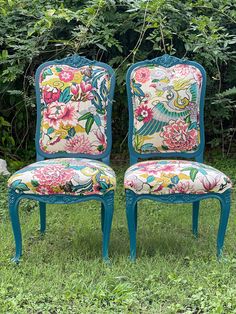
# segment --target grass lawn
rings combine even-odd
[[[14,251],[13,237],[7,210],[6,189],[6,180],[2,178],[0,182],[1,197],[0,202],[0,314],[5,313],[125,313],[236,313],[236,207],[235,202],[236,196],[234,191],[231,213],[225,243],[224,258],[220,263],[216,259],[216,237],[219,219],[219,202],[215,200],[202,201],[201,205],[199,227],[199,239],[195,240],[191,233],[191,205],[169,205],[148,201],[142,201],[139,206],[138,225],[138,257],[136,263],[131,263],[128,258],[129,252],[129,244],[125,210],[125,200],[123,188],[123,176],[126,166],[113,161],[113,167],[118,177],[118,186],[115,202],[115,210],[110,245],[111,265],[106,265],[101,260],[100,203],[92,201],[75,205],[47,205],[47,232],[43,238],[38,232],[39,220],[38,208],[31,202],[25,200],[20,208],[23,238],[23,255],[20,265],[11,264],[10,259]],[[218,160],[207,160],[212,165],[227,173],[236,184],[236,160]]]

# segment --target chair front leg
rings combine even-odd
[[[219,226],[217,240],[217,256],[219,259],[222,255],[223,248],[225,235],[228,222],[229,215],[230,211],[231,197],[231,193],[230,189],[221,194],[220,198],[221,206],[221,210]]]
[[[19,209],[19,203],[20,199],[18,194],[15,191],[11,190],[9,192],[9,210],[12,227],[15,241],[15,255],[12,259],[12,261],[18,263],[22,254],[22,240],[21,229],[20,225],[18,207]]]
[[[137,205],[136,194],[130,190],[126,190],[126,213],[128,225],[129,234],[130,238],[130,257],[133,262],[136,258],[136,240],[137,220]]]
[[[110,234],[112,222],[114,207],[114,191],[110,191],[104,195],[102,202],[103,202],[102,211],[102,219],[103,239],[103,247],[102,249],[104,262],[109,260],[108,251],[109,246]]]
[[[45,233],[46,227],[46,203],[40,202],[39,201],[40,217],[40,231],[42,234]]]
[[[193,202],[192,219],[192,230],[193,234],[197,239],[198,235],[198,223],[199,213],[200,201],[195,201],[197,202]]]

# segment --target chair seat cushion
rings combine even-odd
[[[133,191],[137,194],[153,194],[157,195],[181,193],[182,194],[203,194],[211,192],[222,193],[232,186],[230,179],[223,173],[210,166],[196,162],[179,160],[154,160],[150,161],[146,161],[137,163],[128,168],[125,174],[124,183],[125,188]]]
[[[47,195],[56,194],[79,195],[103,194],[110,190],[114,190],[116,185],[116,179],[114,171],[107,165],[99,161],[89,159],[77,158],[60,158],[56,159],[52,159],[36,162],[23,168],[12,175],[8,181],[8,187],[13,189],[18,193]]]

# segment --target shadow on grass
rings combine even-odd
[[[27,239],[23,249],[24,257],[30,259],[34,256],[40,257],[43,262],[50,263],[51,259],[70,260],[82,260],[86,261],[91,260],[98,259],[102,260],[102,234],[99,228],[90,229],[84,228],[80,226],[80,232],[73,228],[54,231],[50,230],[42,237],[39,233]],[[137,236],[137,261],[143,258],[152,257],[156,257],[180,260],[185,260],[186,256],[191,259],[197,258],[201,253],[201,257],[209,258],[215,256],[215,241],[211,238],[205,238],[195,239],[190,231],[177,234],[172,232],[162,234],[159,229],[155,234],[149,234],[148,229],[141,229]],[[110,245],[109,255],[112,260],[123,259],[129,257],[129,242],[128,233],[125,228],[121,229],[112,229]]]

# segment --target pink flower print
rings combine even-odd
[[[184,76],[188,76],[191,75],[196,81],[199,87],[201,86],[202,79],[202,75],[199,69],[196,68],[192,66],[185,64],[181,64],[183,65],[178,65],[174,67],[174,72],[178,75]]]
[[[193,188],[190,182],[188,181],[184,182],[180,182],[171,189],[171,193],[175,194],[176,193],[189,194],[193,194]]]
[[[66,70],[64,70],[60,72],[59,75],[60,80],[64,82],[68,82],[72,81],[73,77],[74,79],[74,73],[72,71]]]
[[[60,103],[56,101],[57,102],[52,103],[45,109],[44,114],[44,119],[48,122],[50,126],[57,128],[60,126],[60,123],[66,124],[69,123],[72,125],[76,125],[77,124],[77,120],[75,118],[76,111],[74,107],[73,103],[69,103],[65,104],[66,103]]]
[[[153,114],[152,109],[149,108],[145,105],[140,105],[135,111],[135,115],[138,121],[144,121],[142,122],[146,123],[153,119]]]
[[[209,176],[204,176],[200,178],[200,182],[201,182],[204,188],[204,191],[207,192],[214,191],[214,188],[217,187],[220,181],[221,176],[220,175],[218,176],[211,177]]]
[[[164,187],[162,186],[164,185],[160,185],[156,188],[152,190],[154,191],[151,192],[156,193],[158,194],[158,192],[162,191]]]
[[[49,145],[54,145],[59,142],[61,141],[61,137],[59,136],[55,138],[54,138],[47,143]]]
[[[143,83],[147,82],[150,78],[150,70],[148,68],[144,67],[143,68],[139,68],[139,69],[135,71],[135,80],[138,82]]]
[[[81,81],[83,82],[80,83],[81,97],[81,101],[91,100],[95,97],[94,96],[91,92],[93,89],[92,85],[88,82]]]
[[[202,82],[202,75],[200,71],[200,70],[195,68],[193,72],[193,75],[195,79],[196,80],[199,87],[200,89]]]
[[[83,135],[79,136],[78,135],[66,141],[66,151],[73,153],[79,153],[88,154],[92,154],[93,152],[93,150],[90,142],[88,138]]]
[[[100,191],[101,187],[99,183],[95,183],[94,185],[93,183],[93,191],[91,192],[87,191],[86,195],[91,194],[97,193],[95,194],[100,193]]]
[[[164,172],[172,172],[176,170],[176,165],[158,165],[157,163],[158,168],[159,166],[159,171]]]
[[[193,71],[193,67],[189,65],[185,64],[179,64],[181,65],[176,65],[174,68],[174,70],[176,73],[181,75],[182,76],[187,76]]]
[[[83,81],[79,84],[73,84],[71,87],[71,91],[73,95],[74,95],[76,100],[84,101],[91,100],[95,97],[94,96],[92,93],[93,88],[91,84],[89,82],[85,82]]]
[[[129,175],[126,179],[125,177],[124,184],[125,188],[130,188],[135,190],[136,191],[142,191],[144,188],[145,187],[150,189],[150,187],[143,182],[135,175]]]
[[[157,86],[158,85],[153,83],[149,85],[151,86],[149,87],[153,87],[155,90]]]
[[[83,80],[80,84],[80,87],[83,93],[86,93],[92,90],[93,89],[91,84],[88,82],[84,82]]]
[[[59,89],[51,87],[52,86],[47,85],[45,86],[44,86],[42,90],[43,98],[46,104],[48,104],[58,100],[60,96],[60,92],[61,93]]]
[[[66,167],[62,165],[58,165],[54,164],[56,165],[48,165],[44,167],[42,167],[34,171],[34,175],[38,180],[41,187],[40,190],[42,191],[43,187],[46,187],[46,189],[53,187],[62,186],[64,185],[71,180],[74,174],[74,170],[73,169],[65,168]]]
[[[197,139],[198,133],[196,129],[194,129],[188,130],[188,125],[184,120],[180,119],[179,119],[175,121],[171,120],[168,125],[163,127],[163,131],[159,135],[164,138],[163,144],[168,147],[169,150],[178,151],[188,151],[194,148],[197,144]]]
[[[72,84],[71,89],[71,93],[76,96],[77,95],[78,95],[80,88],[79,90],[79,85],[77,84]]]
[[[146,162],[140,163],[136,165],[139,169],[140,172],[148,173],[150,175],[155,175],[160,171],[157,166],[157,162],[155,161],[149,161],[151,162]]]
[[[97,129],[93,131],[94,135],[95,135],[98,141],[95,143],[99,146],[97,148],[100,152],[101,153],[105,150],[107,146],[107,142],[106,138],[105,133],[100,130],[101,129]]]

